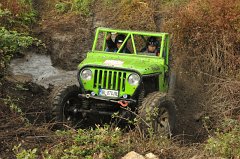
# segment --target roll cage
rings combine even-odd
[[[136,45],[136,36],[139,36],[143,40],[145,44],[141,47],[144,47],[147,41],[146,38],[147,37],[153,36],[158,38],[160,46],[159,47],[159,56],[155,58],[163,58],[165,62],[166,65],[168,65],[169,45],[169,34],[167,33],[149,32],[141,31],[137,31],[121,30],[101,27],[96,30],[96,33],[92,49],[92,52],[102,52],[106,53],[106,47],[107,49],[106,42],[106,38],[108,33],[114,33],[127,35],[121,46],[116,53],[122,53],[120,52],[127,43],[129,40],[131,43],[132,51],[130,55],[140,55],[140,51],[137,50]],[[102,41],[101,45],[99,49],[97,49],[97,44],[100,42],[98,41]],[[100,39],[100,34],[103,34],[103,37],[101,38]]]

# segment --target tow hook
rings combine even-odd
[[[119,104],[123,107],[129,106],[127,105],[129,104],[128,101],[125,101],[121,100],[123,101],[118,101],[118,105]]]

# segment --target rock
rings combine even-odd
[[[121,158],[123,159],[145,159],[143,156],[133,151],[132,151],[128,153],[123,157]]]
[[[30,74],[25,74],[21,75],[9,75],[5,77],[6,80],[10,82],[13,82],[26,83],[32,82],[33,78],[32,80],[32,75]]]
[[[145,155],[146,159],[159,159],[159,157],[158,157],[152,153],[149,153]]]

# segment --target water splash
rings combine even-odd
[[[51,59],[49,55],[44,55],[32,53],[29,53],[23,58],[12,59],[10,66],[10,71],[13,76],[21,75],[22,76],[31,76],[31,81],[46,88],[47,88],[51,85],[59,85],[68,82],[72,81],[77,83],[77,71],[68,71],[53,67],[52,64]]]

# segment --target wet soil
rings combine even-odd
[[[204,106],[205,103],[203,102],[204,96],[204,89],[202,85],[194,79],[183,74],[178,74],[178,78],[176,84],[175,94],[174,96],[177,107],[177,119],[175,132],[175,136],[181,143],[185,144],[190,145],[194,143],[200,143],[205,141],[207,137],[208,133],[204,127],[204,115],[207,115],[206,110]]]
[[[25,148],[29,148],[40,147],[52,142],[52,136],[54,132],[50,131],[51,124],[49,123],[51,119],[47,99],[49,92],[41,86],[37,85],[33,83],[28,83],[10,82],[4,79],[0,80],[1,85],[0,90],[0,146],[0,157],[5,159],[6,158],[15,158],[14,156],[13,147],[21,143]]]

